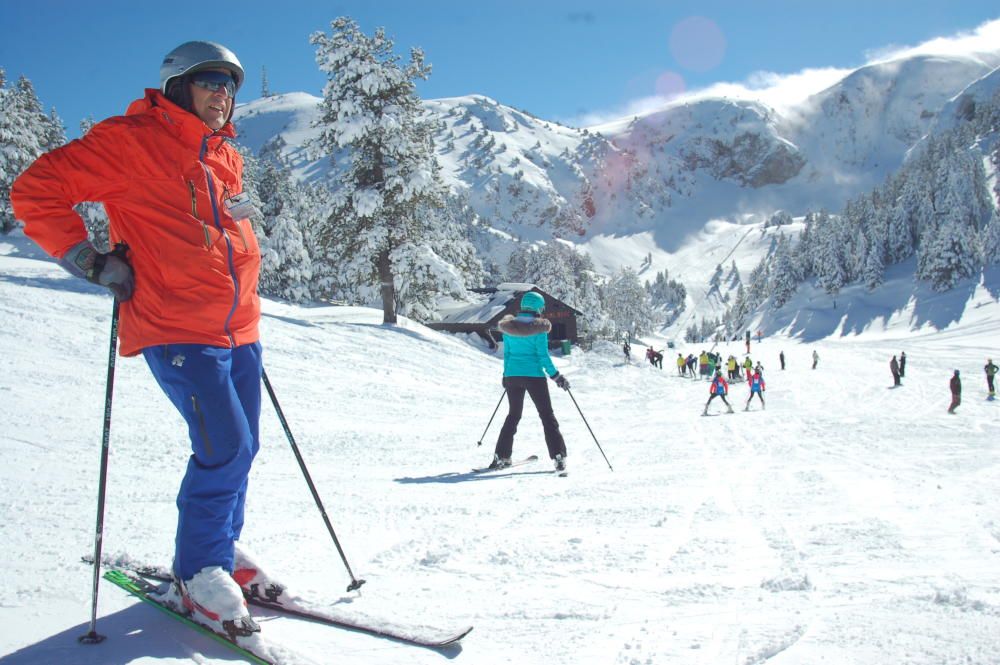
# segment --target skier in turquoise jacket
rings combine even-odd
[[[555,367],[548,352],[548,334],[551,330],[551,323],[541,316],[544,309],[544,298],[535,291],[523,294],[517,316],[506,315],[498,324],[503,336],[504,358],[504,374],[503,381],[509,405],[509,412],[499,435],[490,469],[510,467],[514,436],[522,414],[525,392],[530,396],[541,418],[548,451],[557,471],[566,471],[566,446],[553,412],[546,375],[564,390],[570,390],[569,382]]]

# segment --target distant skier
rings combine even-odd
[[[676,363],[678,371],[679,376],[685,376],[686,372],[686,361],[682,353],[678,353],[678,355]]]
[[[994,378],[998,370],[998,366],[993,363],[992,359],[988,359],[987,363],[984,367],[988,388],[989,396],[987,397],[991,400],[995,399],[995,393]]]
[[[696,376],[695,368],[697,364],[697,360],[693,354],[689,354],[686,361],[687,365],[688,371],[692,379],[698,378]]]
[[[511,465],[513,438],[522,414],[525,392],[529,395],[537,410],[542,423],[546,445],[557,471],[565,472],[567,450],[553,411],[548,386],[545,380],[546,374],[563,390],[570,390],[569,382],[555,367],[548,353],[548,334],[552,327],[550,321],[541,317],[544,307],[544,298],[533,290],[523,294],[520,305],[521,310],[516,317],[508,315],[501,319],[499,327],[504,336],[504,371],[503,382],[509,404],[509,413],[501,429],[496,445],[494,458],[489,468],[505,468]]]
[[[737,380],[739,377],[739,364],[734,355],[730,355],[727,362],[728,375],[729,381]]]
[[[819,357],[817,350],[813,350],[812,357],[813,362],[812,367],[813,371],[817,368]]]
[[[751,339],[751,333],[748,329],[745,334],[746,352],[748,354],[750,353]]]
[[[707,416],[709,406],[716,397],[722,398],[721,399],[728,409],[728,413],[733,413],[733,409],[725,397],[728,392],[728,385],[722,376],[721,371],[716,371],[712,382],[710,385],[710,396],[704,408],[702,416]]]
[[[899,374],[900,378],[904,378],[905,374],[906,356],[905,351],[900,353],[899,366]]]
[[[663,370],[663,353],[658,351],[654,351],[654,355],[653,359],[654,365],[656,365],[659,369]]]
[[[753,362],[751,358],[747,356],[744,361],[742,365],[745,371],[746,380],[749,382],[752,378]]]
[[[952,398],[948,411],[949,414],[955,414],[955,409],[961,404],[961,382],[959,376],[959,370],[955,368],[954,374],[950,381],[950,387]]]
[[[625,359],[625,364],[630,364],[631,358],[630,351],[631,353],[631,348],[629,343],[626,338],[622,347]]]
[[[900,377],[901,377],[900,366],[896,356],[894,355],[889,363],[894,382],[894,387],[901,386]]]
[[[779,356],[780,366],[781,370],[785,370],[785,356],[782,350],[779,354]]]
[[[698,360],[699,368],[699,375],[702,376],[708,377],[712,376],[708,373],[708,366],[709,360],[708,353],[703,350],[699,356]]]
[[[766,409],[764,399],[762,393],[766,390],[765,383],[761,375],[760,371],[755,371],[749,383],[750,389],[750,396],[749,396],[744,410],[748,411],[751,400],[755,394],[758,396],[762,405],[762,409]]]

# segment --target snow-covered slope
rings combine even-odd
[[[766,366],[767,410],[741,411],[747,387],[732,385],[735,414],[700,418],[708,384],[675,376],[668,357],[663,372],[645,364],[623,365],[620,349],[609,344],[554,359],[615,470],[610,471],[569,395],[554,389],[553,403],[569,448],[569,478],[551,476],[537,418],[529,406],[515,441],[516,455],[540,454],[544,461],[506,474],[477,476],[467,472],[489,460],[504,406],[480,447],[475,446],[500,395],[501,361],[483,350],[406,321],[399,327],[381,326],[379,311],[347,307],[297,307],[265,300],[262,326],[267,371],[355,574],[368,581],[360,595],[343,591],[349,581],[269,404],[263,405],[262,448],[251,474],[244,542],[287,582],[340,611],[441,625],[475,625],[460,647],[444,654],[257,612],[266,634],[317,663],[440,665],[444,661],[482,665],[817,663],[994,664],[1000,649],[1000,597],[996,574],[1000,545],[1000,448],[995,444],[1000,402],[985,402],[982,364],[999,353],[1000,319],[996,298],[973,286],[963,295],[941,295],[932,324],[914,336],[907,321],[879,322],[880,307],[805,311],[787,332],[752,344],[753,358]],[[18,233],[0,239],[0,494],[0,662],[4,665],[221,665],[234,662],[232,653],[103,583],[97,627],[108,639],[96,647],[77,644],[90,618],[91,574],[78,557],[92,552],[111,300],[101,288],[70,277]],[[140,359],[119,359],[116,375],[104,552],[164,564],[170,560],[176,512],[174,497],[188,454],[185,429]],[[965,390],[957,415],[946,415],[951,369],[961,369]],[[902,388],[892,390],[887,360],[903,349],[909,358]],[[874,323],[828,337],[832,314]],[[742,343],[717,348],[742,357]],[[818,370],[808,369],[813,349],[821,356]],[[778,370],[778,351],[784,351],[789,369]]]

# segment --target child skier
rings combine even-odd
[[[762,376],[760,370],[755,370],[749,383],[750,389],[750,395],[748,399],[744,410],[748,411],[751,400],[755,394],[758,396],[762,405],[762,409],[766,409],[766,407],[762,393],[765,391],[766,387]]]
[[[727,408],[729,413],[733,413],[733,409],[725,397],[728,392],[728,385],[722,375],[721,371],[716,370],[714,378],[710,386],[710,396],[704,408],[702,416],[707,416],[709,406],[715,397],[720,397]]]

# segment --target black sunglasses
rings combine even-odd
[[[196,73],[191,76],[191,83],[201,88],[214,92],[224,88],[230,98],[234,98],[236,91],[236,84],[233,78],[227,73],[214,71],[202,71]]]

